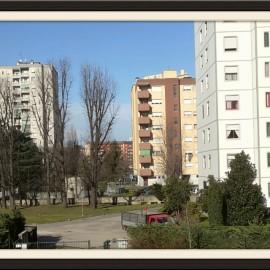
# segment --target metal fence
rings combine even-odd
[[[43,241],[31,242],[25,243],[20,241],[16,241],[14,244],[14,248],[17,249],[90,249],[91,247],[90,240],[86,240],[88,241],[65,241],[55,242]]]

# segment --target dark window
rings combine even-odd
[[[269,32],[264,32],[264,47],[269,47]]]
[[[270,137],[270,122],[267,122],[266,125],[266,131],[267,137]]]
[[[270,167],[270,153],[267,153],[267,159],[268,167]]]
[[[176,104],[174,104],[174,111],[177,112],[178,110],[178,105]]]
[[[266,92],[266,107],[270,107],[270,92]]]
[[[177,86],[175,85],[173,85],[173,94],[175,98],[177,95]]]
[[[228,100],[230,101],[226,101],[226,110],[238,110],[239,106],[238,108],[239,101],[237,100],[232,101],[234,100]]]

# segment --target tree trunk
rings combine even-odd
[[[6,199],[6,193],[4,187],[2,187],[1,191],[2,189],[2,206],[3,208],[7,208]]]
[[[89,207],[91,205],[90,196],[90,191],[88,187],[87,189],[87,194]]]
[[[15,199],[14,192],[13,188],[10,188],[9,191],[9,197],[10,207],[11,209],[15,209]]]
[[[92,186],[90,192],[90,207],[96,209],[97,207],[97,191],[95,186]]]
[[[132,196],[129,196],[128,199],[128,205],[132,205]]]

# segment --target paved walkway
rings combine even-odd
[[[121,215],[120,213],[114,214],[98,216],[94,217],[81,219],[70,221],[61,222],[46,224],[39,224],[37,228],[38,235],[39,241],[85,241],[90,240],[91,244],[91,247],[102,247],[105,240],[120,239],[128,239],[126,231],[122,230],[121,225]]]

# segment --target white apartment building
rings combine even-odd
[[[4,87],[11,87],[12,99],[11,99],[14,104],[14,125],[23,132],[29,133],[34,142],[39,146],[43,146],[42,126],[43,112],[41,88],[43,87],[44,91],[44,100],[46,100],[47,118],[49,118],[49,142],[50,146],[54,142],[55,136],[55,122],[56,120],[54,107],[56,101],[57,73],[53,66],[32,61],[30,62],[17,61],[17,65],[11,66],[0,66],[0,78],[1,82],[7,81],[7,86],[1,86]]]
[[[267,201],[267,206],[270,207],[270,22],[233,22],[195,22],[195,37],[196,81],[197,86],[198,138],[199,182],[199,187],[203,189],[209,174],[221,179],[226,177],[226,173],[229,169],[229,164],[236,154],[244,150],[251,158],[251,162],[255,164],[257,171],[257,182],[261,187]]]

